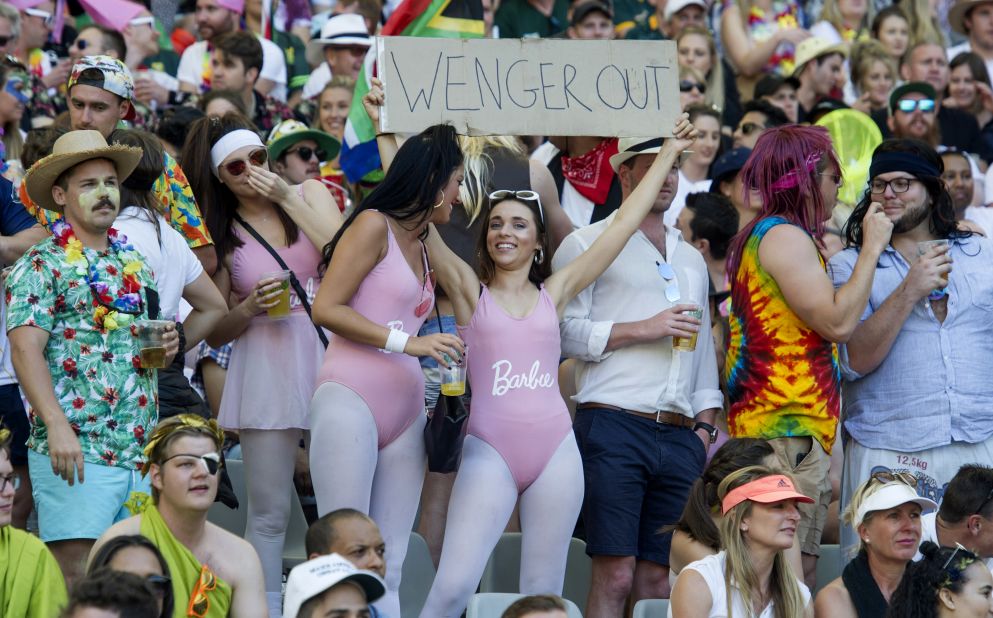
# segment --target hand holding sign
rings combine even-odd
[[[688,113],[682,113],[676,120],[673,130],[673,137],[666,140],[663,149],[667,149],[678,155],[693,145],[699,134],[699,132],[690,121]]]
[[[370,90],[362,99],[364,108],[372,121],[378,132],[380,129],[380,109],[385,103],[385,98],[381,80],[372,76]]]

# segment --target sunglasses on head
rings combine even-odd
[[[211,476],[216,475],[219,469],[222,465],[220,455],[217,453],[207,453],[202,455],[184,454],[177,454],[162,460],[161,465],[163,465],[169,461],[176,458],[183,457],[201,460]]]
[[[54,17],[52,13],[32,8],[23,9],[25,14],[31,16],[41,18],[46,27],[51,27],[54,21]]]
[[[934,111],[935,107],[935,101],[932,99],[902,99],[897,102],[897,110],[907,113],[911,113],[917,110],[921,111],[923,113],[930,113]]]
[[[287,151],[288,154],[295,154],[303,161],[310,161],[312,157],[316,155],[318,161],[325,161],[327,158],[327,152],[321,149],[316,149],[306,146],[302,146],[294,150]]]
[[[239,159],[223,164],[224,169],[232,176],[236,177],[244,173],[247,168],[248,162],[257,167],[263,166],[266,162],[268,158],[268,152],[264,149],[260,149],[251,152],[248,157],[248,160],[243,159]]]
[[[904,472],[878,471],[872,474],[870,478],[874,481],[884,484],[895,482],[900,482],[912,487],[916,487],[917,481],[913,474]]]
[[[679,83],[679,89],[681,93],[687,93],[696,88],[700,94],[706,94],[706,85],[704,84],[689,80],[681,80]]]
[[[544,218],[543,209],[540,198],[537,192],[529,190],[497,190],[490,193],[488,197],[492,204],[507,199],[514,199],[529,202],[534,202],[538,205],[539,221],[542,228],[544,228]]]

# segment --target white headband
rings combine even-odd
[[[231,153],[246,146],[257,146],[265,149],[265,147],[257,133],[253,131],[245,129],[238,129],[224,135],[211,149],[212,168],[216,176],[221,164]]]

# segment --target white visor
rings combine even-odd
[[[897,481],[885,485],[866,499],[858,509],[854,524],[855,528],[862,523],[869,512],[886,510],[911,502],[919,505],[925,513],[937,509],[937,503],[930,499],[919,496],[914,489],[905,483]]]
[[[237,150],[246,146],[256,146],[265,149],[265,146],[256,132],[245,129],[238,129],[224,135],[211,149],[212,168],[216,176],[221,164],[230,154]]]

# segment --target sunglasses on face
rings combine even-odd
[[[675,271],[669,263],[656,261],[657,272],[662,279],[666,281],[665,294],[666,299],[671,303],[674,303],[681,299],[681,294],[677,277]]]
[[[202,461],[208,473],[212,476],[216,475],[221,465],[221,459],[219,453],[207,453],[203,455],[183,454],[177,454],[163,460],[160,465],[163,465],[169,461],[176,458],[183,457]]]
[[[295,154],[303,161],[309,161],[316,155],[318,161],[325,161],[327,158],[327,152],[321,149],[314,149],[306,146],[302,146],[294,150],[287,151],[288,154]]]
[[[54,17],[52,13],[32,8],[27,8],[23,10],[25,14],[31,16],[41,18],[43,22],[46,27],[51,27],[54,21]]]
[[[681,93],[687,93],[695,89],[701,94],[706,94],[706,86],[707,85],[688,80],[681,80],[679,83],[679,89]]]
[[[911,113],[917,110],[921,111],[923,113],[930,113],[934,111],[935,107],[935,101],[932,99],[900,99],[897,104],[897,110],[907,113]]]
[[[529,190],[522,190],[518,191],[512,190],[498,190],[490,193],[488,197],[491,203],[509,199],[514,199],[529,202],[533,202],[537,203],[540,222],[541,227],[544,228],[544,215],[540,197],[537,192]]]
[[[748,136],[757,131],[761,131],[765,129],[764,126],[757,123],[749,122],[741,124],[739,128],[744,136]]]
[[[247,161],[243,159],[234,160],[223,165],[224,168],[231,176],[236,177],[244,173],[247,168],[248,162],[257,167],[261,167],[266,163],[268,156],[267,150],[259,149],[250,153]]]

